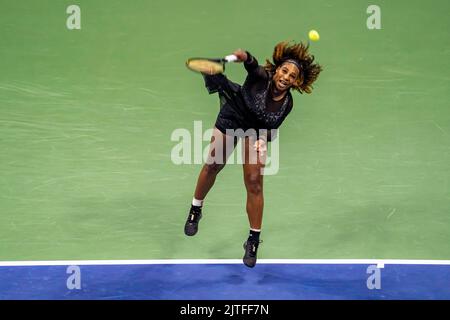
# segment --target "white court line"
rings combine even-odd
[[[170,265],[181,264],[242,264],[242,259],[167,259],[163,260],[70,260],[48,261],[0,261],[0,267],[11,266],[44,266],[97,265]],[[258,264],[326,264],[330,265],[335,264],[356,264],[371,265],[375,264],[381,268],[385,265],[450,265],[450,260],[412,260],[390,259],[258,259]]]

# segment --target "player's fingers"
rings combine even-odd
[[[267,150],[267,145],[264,143],[263,142],[260,146],[261,149],[265,151]]]
[[[246,56],[246,52],[241,49],[236,49],[238,50],[235,50],[233,54],[237,57],[239,62],[245,61]]]

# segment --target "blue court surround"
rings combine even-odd
[[[71,274],[66,273],[69,266],[0,266],[0,299],[6,300],[50,299],[54,300],[67,299],[121,299],[132,300],[136,299],[155,300],[167,299],[174,300],[286,300],[337,299],[341,300],[378,299],[450,299],[450,265],[386,265],[381,270],[381,289],[367,289],[367,279],[372,275],[367,273],[369,265],[361,264],[268,264],[260,263],[253,269],[249,269],[241,264],[160,264],[138,265],[79,265],[81,273],[81,289],[67,289],[67,280]]]

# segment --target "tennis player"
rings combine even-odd
[[[295,90],[301,93],[312,93],[312,85],[317,79],[323,68],[314,62],[314,56],[309,53],[309,47],[303,43],[293,44],[282,42],[275,46],[273,54],[273,63],[267,60],[265,66],[260,66],[255,58],[247,51],[238,48],[233,54],[238,58],[237,62],[242,62],[248,74],[242,86],[229,80],[222,74],[211,75],[203,74],[206,87],[209,93],[218,93],[220,100],[220,111],[217,117],[214,130],[212,135],[208,158],[199,175],[192,203],[185,226],[185,235],[192,236],[197,233],[202,213],[202,208],[205,198],[212,187],[219,172],[223,169],[239,138],[242,138],[244,154],[243,159],[243,173],[247,196],[246,208],[250,226],[249,236],[244,245],[245,252],[243,259],[244,264],[249,267],[255,267],[262,223],[263,211],[263,177],[262,172],[265,162],[267,147],[267,143],[275,139],[276,130],[271,129],[278,129],[293,107],[293,101],[290,90]]]

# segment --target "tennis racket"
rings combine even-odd
[[[229,55],[224,58],[217,59],[199,58],[191,58],[187,60],[186,64],[187,68],[195,72],[197,72],[212,75],[222,73],[225,71],[225,64],[229,62],[233,62],[238,60],[237,55]]]

